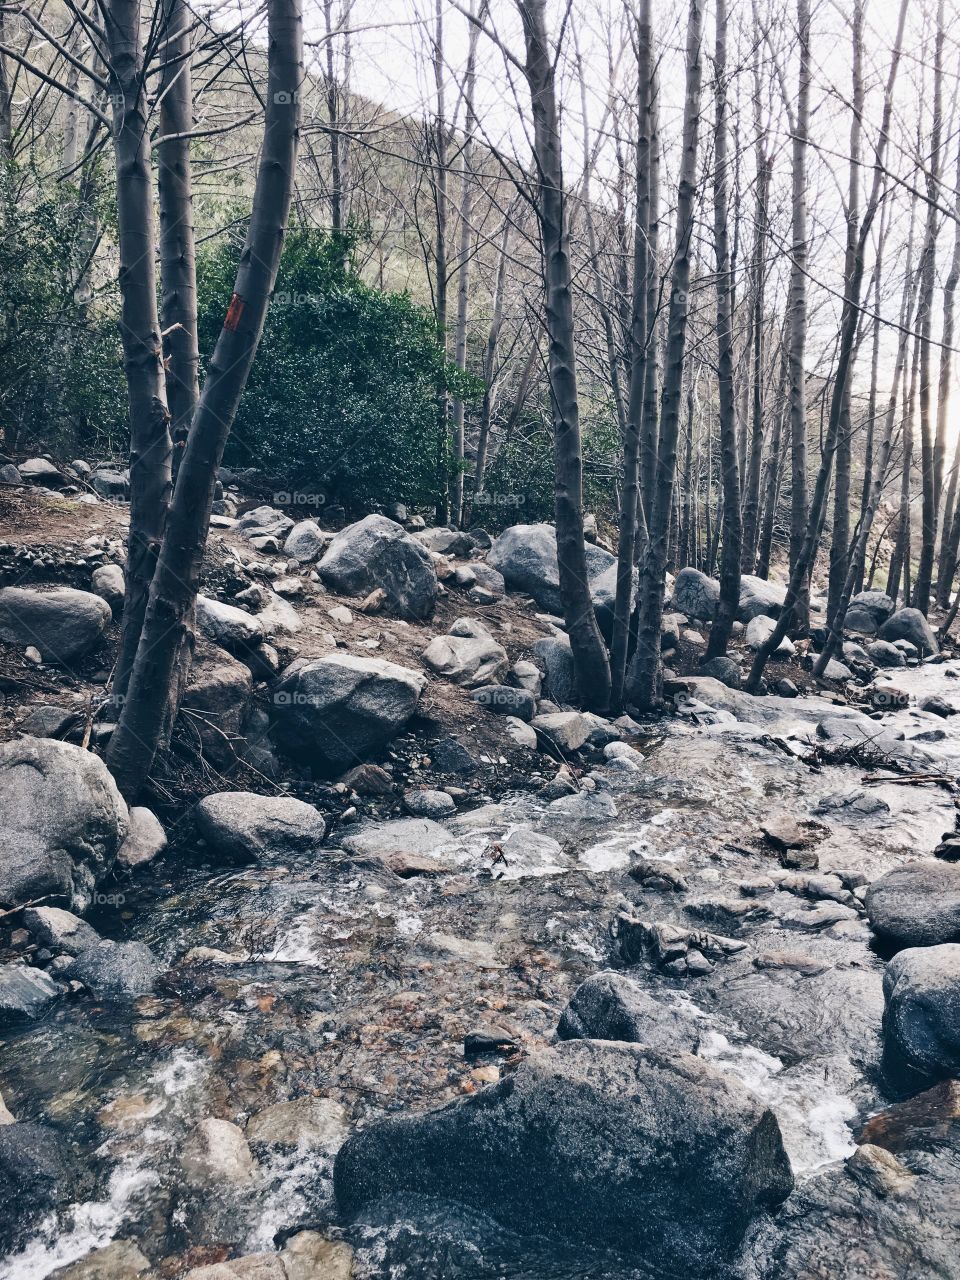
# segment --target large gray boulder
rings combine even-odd
[[[319,575],[330,588],[344,595],[365,597],[378,586],[386,592],[386,608],[403,619],[422,620],[432,615],[438,591],[437,577],[432,558],[427,549],[398,524],[381,515],[371,515],[337,533],[317,566]]]
[[[33,646],[39,650],[44,661],[65,664],[87,653],[97,645],[112,617],[110,606],[99,595],[70,588],[60,587],[44,591],[29,588],[7,587],[0,590],[0,639],[22,647]]]
[[[104,939],[97,945],[83,950],[71,963],[66,975],[83,983],[97,999],[116,1001],[134,1000],[153,991],[162,966],[146,944],[135,941],[116,942]]]
[[[917,648],[921,654],[934,655],[939,654],[939,645],[935,635],[927,620],[919,610],[912,608],[903,608],[894,613],[881,627],[879,633],[881,639],[891,641],[906,640]]]
[[[128,809],[103,761],[78,747],[49,739],[25,737],[0,745],[0,901],[8,905],[19,905],[39,897],[62,901],[75,912],[89,905],[95,885],[111,870],[128,828]]]
[[[31,484],[55,488],[60,488],[64,483],[64,479],[57,466],[47,458],[35,457],[26,460],[18,465],[18,470],[21,480]]]
[[[130,485],[129,472],[120,471],[108,468],[100,468],[93,472],[90,478],[90,483],[94,490],[100,497],[115,501],[127,501],[130,496]]]
[[[865,907],[872,928],[887,939],[903,947],[932,946],[944,943],[960,942],[960,864],[933,859],[921,859],[897,867],[871,884],[865,894]]]
[[[781,583],[764,579],[748,574],[742,574],[741,579],[737,620],[746,624],[752,619],[761,615],[777,617],[786,599],[787,587]]]
[[[621,972],[605,971],[593,975],[578,987],[560,1018],[558,1033],[561,1039],[594,1039],[632,1042],[663,1050],[681,1049],[693,1053],[700,1041],[701,1018],[683,1003],[667,1004],[651,996],[640,984]]]
[[[323,815],[313,806],[291,797],[261,795],[250,792],[223,792],[204,797],[193,810],[196,829],[218,857],[226,861],[239,863],[315,855],[326,836],[326,822]]]
[[[119,616],[122,612],[125,590],[125,579],[122,567],[114,562],[98,566],[92,573],[91,584],[94,593],[104,599],[110,607],[114,616]]]
[[[906,666],[906,659],[903,653],[892,643],[888,641],[877,639],[867,646],[868,657],[879,667],[888,668],[898,668]]]
[[[266,635],[263,623],[257,618],[237,607],[216,600],[201,594],[197,596],[196,611],[197,626],[204,637],[231,653],[244,653],[262,644]]]
[[[496,642],[483,625],[476,620],[460,618],[453,623],[448,634],[434,638],[423,653],[423,660],[431,670],[457,684],[471,689],[490,684],[498,684],[506,672],[509,664],[506,650]]]
[[[712,621],[715,616],[720,596],[719,582],[694,568],[687,567],[680,570],[675,579],[673,591],[673,605],[676,610],[690,618],[707,621]]]
[[[269,505],[262,505],[244,513],[237,521],[233,531],[247,540],[265,537],[273,537],[283,541],[294,526],[294,521],[282,512]]]
[[[860,592],[852,597],[844,621],[845,630],[868,636],[874,636],[895,611],[895,604],[887,594],[879,590],[869,589]]]
[[[531,595],[541,608],[555,615],[562,614],[562,602],[560,592],[556,532],[552,524],[514,525],[504,531],[495,541],[487,555],[487,562],[500,572],[508,588]],[[587,574],[592,594],[597,583],[616,561],[614,556],[601,548],[588,543],[586,549]],[[604,601],[609,593],[605,585],[600,588],[600,610],[605,608]]]
[[[533,1053],[496,1086],[431,1113],[384,1119],[354,1133],[339,1151],[334,1170],[335,1191],[342,1210],[350,1215],[391,1193],[421,1193],[473,1205],[520,1232],[557,1235],[617,1250],[676,1272],[715,1275],[738,1246],[754,1214],[781,1203],[794,1185],[775,1116],[741,1084],[689,1054],[579,1039]]]
[[[296,662],[282,674],[274,692],[271,711],[274,740],[279,748],[294,758],[337,773],[383,748],[403,727],[415,711],[426,680],[422,674],[389,662],[343,654],[332,654],[323,658]]]
[[[559,705],[575,705],[580,701],[574,661],[569,638],[565,636],[539,638],[533,645],[533,652],[542,664],[544,671],[543,694]]]
[[[332,539],[331,535],[323,531],[314,520],[307,519],[298,523],[290,530],[283,547],[284,554],[288,557],[304,563],[318,559]]]
[[[198,646],[182,701],[180,719],[185,728],[196,737],[215,764],[226,766],[234,762],[241,747],[253,686],[250,668],[214,645],[203,643]]]
[[[936,1079],[960,1076],[960,945],[947,944],[903,950],[888,963],[884,976],[884,1064],[890,1075]]]

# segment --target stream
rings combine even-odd
[[[610,928],[618,914],[720,934],[746,945],[705,972],[680,974],[642,957],[628,971],[664,1004],[682,1005],[700,1026],[698,1055],[742,1080],[775,1111],[799,1182],[852,1153],[858,1125],[887,1103],[878,1078],[884,963],[855,900],[812,899],[782,884],[782,863],[760,839],[760,824],[779,814],[823,823],[818,871],[839,873],[847,886],[872,880],[907,858],[926,855],[955,824],[956,808],[947,787],[863,783],[863,767],[803,763],[820,724],[863,719],[824,698],[754,700],[701,680],[696,696],[720,712],[673,716],[636,743],[642,765],[597,759],[588,776],[596,787],[556,801],[516,792],[457,814],[424,841],[446,870],[405,879],[337,846],[338,835],[369,836],[371,851],[410,850],[417,827],[343,828],[310,865],[212,866],[197,846],[113,887],[88,918],[107,937],[145,941],[169,967],[155,993],[129,1006],[100,1003],[83,994],[61,1003],[45,1021],[6,1034],[0,1055],[0,1089],[22,1119],[49,1120],[70,1137],[91,1175],[84,1199],[42,1224],[22,1250],[0,1262],[0,1280],[37,1280],[117,1238],[135,1240],[152,1262],[226,1242],[238,1254],[272,1250],[305,1227],[352,1244],[354,1280],[629,1278],[656,1275],[583,1247],[517,1236],[470,1210],[442,1202],[383,1204],[348,1228],[338,1220],[332,1196],[332,1157],[351,1126],[382,1113],[433,1107],[498,1079],[501,1057],[465,1058],[463,1036],[479,1025],[503,1027],[522,1050],[549,1042],[566,1003],[583,979],[622,962]],[[238,1185],[188,1186],[180,1175],[180,1152],[193,1125],[212,1115],[245,1126],[268,1106],[297,1099],[314,1100],[309,1138],[295,1146],[251,1141],[256,1168]],[[960,722],[901,708],[870,722],[904,756],[953,775],[960,773]],[[960,661],[891,672],[888,683],[915,699],[935,692],[960,707]],[[676,870],[686,888],[630,874],[640,860]],[[233,957],[200,964],[184,959],[193,948],[211,948]]]

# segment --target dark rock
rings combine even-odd
[[[98,644],[112,617],[110,606],[99,595],[64,587],[41,591],[30,588],[6,587],[0,590],[0,638],[14,645],[37,647],[44,661],[67,665],[73,660],[86,654]]]
[[[960,942],[960,864],[933,859],[920,859],[896,868],[872,883],[867,890],[865,898],[866,913],[873,929],[890,941],[904,947],[934,946],[938,944]]]
[[[91,474],[90,482],[95,492],[101,497],[117,501],[128,501],[130,496],[130,485],[129,476],[125,473],[109,469],[98,469]]]
[[[536,699],[533,693],[526,690],[504,685],[486,685],[474,691],[473,700],[481,706],[497,714],[514,716],[524,721],[530,721],[536,712]]]
[[[467,1032],[464,1038],[464,1053],[467,1058],[487,1054],[510,1055],[518,1049],[517,1037],[502,1028],[491,1026],[480,1026]]]
[[[742,674],[739,664],[733,659],[727,656],[719,656],[700,664],[699,675],[715,678],[727,687],[738,690],[741,686],[742,680]]]
[[[939,646],[933,631],[923,614],[919,610],[912,608],[903,608],[894,613],[883,625],[880,630],[880,638],[889,641],[905,640],[914,645],[921,653],[935,655],[939,653]]]
[[[39,1019],[61,994],[60,989],[44,971],[19,964],[13,964],[0,967],[0,1027]]]
[[[24,737],[0,745],[0,874],[0,902],[15,905],[41,898],[61,899],[70,907],[81,911],[88,905],[96,883],[111,871],[128,827],[128,809],[101,759],[77,747],[47,739]]]
[[[437,1111],[379,1121],[353,1134],[339,1151],[333,1175],[340,1209],[349,1214],[398,1191],[438,1195],[473,1205],[526,1232],[553,1234],[614,1249],[675,1270],[712,1274],[736,1249],[753,1215],[782,1202],[793,1185],[776,1118],[738,1082],[688,1054],[579,1039],[531,1054],[499,1085]]]
[[[957,713],[957,708],[945,699],[937,695],[931,695],[919,701],[919,709],[943,718],[949,718]]]
[[[180,721],[196,737],[211,760],[222,767],[233,764],[241,747],[253,686],[250,668],[215,646],[200,642],[197,647],[181,706]]]
[[[50,1212],[73,1199],[80,1181],[74,1161],[66,1144],[56,1131],[41,1124],[23,1121],[0,1127],[0,1201],[4,1205],[0,1217],[0,1248],[5,1253],[23,1245],[31,1229]]]
[[[539,638],[533,645],[533,652],[543,665],[544,671],[543,693],[559,705],[574,705],[580,700],[576,678],[574,661],[568,637],[564,636]]]
[[[867,647],[867,652],[872,661],[879,667],[890,668],[906,667],[906,660],[903,654],[895,645],[888,641],[877,639]]]
[[[475,773],[480,767],[478,762],[463,744],[453,737],[446,737],[432,744],[429,749],[433,766],[439,773],[470,774]]]
[[[668,1004],[651,996],[637,983],[623,973],[608,971],[593,975],[579,986],[561,1016],[557,1032],[561,1039],[589,1039],[623,1041],[641,1044],[660,1050],[680,1049],[692,1053],[696,1051],[700,1037],[700,1019],[683,1003]]]
[[[155,955],[145,944],[138,942],[115,942],[103,939],[97,946],[86,949],[74,960],[67,972],[68,976],[83,983],[98,1000],[130,1001],[153,991],[161,966]]]
[[[385,591],[387,608],[401,618],[417,620],[428,618],[434,610],[438,588],[436,572],[429,552],[399,525],[382,516],[371,515],[337,533],[316,568],[320,576],[329,587],[345,595],[365,597],[378,586]]]
[[[64,739],[83,722],[83,713],[77,709],[47,704],[39,704],[30,708],[18,726],[21,733],[35,737]]]
[[[850,606],[862,610],[870,615],[877,627],[886,622],[895,611],[895,603],[886,593],[873,589],[868,589],[855,594],[851,599]]]
[[[917,1079],[935,1080],[960,1074],[960,945],[944,945],[904,949],[889,962],[884,973],[884,1066],[891,1079],[915,1085]]]
[[[342,654],[335,654],[291,665],[282,675],[274,691],[271,710],[274,740],[279,748],[291,756],[337,772],[385,746],[402,729],[416,709],[425,681],[422,674],[392,663]]]
[[[379,797],[391,795],[395,786],[391,775],[378,765],[366,763],[355,766],[342,776],[340,782],[359,795],[367,797]]]

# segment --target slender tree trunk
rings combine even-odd
[[[435,227],[435,304],[438,339],[445,354],[447,350],[448,328],[448,255],[447,246],[448,224],[448,144],[445,102],[443,25],[444,0],[436,0],[435,13],[434,56],[433,62],[436,102],[436,117],[433,125],[435,161],[434,186]],[[437,409],[436,479],[436,519],[439,524],[446,524],[450,510],[449,475],[450,429],[450,408],[448,392],[444,389],[438,394]]]
[[[581,701],[593,710],[605,711],[610,701],[610,667],[593,609],[587,572],[583,530],[581,445],[577,389],[571,273],[553,56],[548,45],[545,18],[545,0],[518,0],[526,47],[526,76],[531,95],[534,124],[534,148],[537,173],[537,210],[540,223],[551,400],[554,420],[555,508],[560,591]]]
[[[331,174],[330,206],[332,231],[335,236],[342,236],[344,229],[341,130],[338,88],[335,73],[333,7],[332,0],[323,0],[326,69],[324,78],[325,82]]]
[[[703,0],[690,0],[686,47],[686,67],[682,151],[678,188],[676,242],[672,274],[664,385],[662,393],[656,477],[648,527],[648,547],[640,580],[638,641],[629,673],[628,694],[641,711],[651,710],[660,699],[661,687],[660,634],[663,610],[664,586],[674,494],[679,418],[683,385],[689,303],[690,255],[695,210],[702,72]]]
[[[952,368],[952,351],[955,329],[955,302],[957,287],[960,282],[960,145],[958,152],[956,176],[955,232],[952,258],[947,278],[944,285],[942,340],[940,355],[937,420],[937,440],[946,440]],[[957,518],[956,496],[960,469],[960,436],[958,436],[953,462],[949,475],[943,511],[943,529],[939,553],[939,568],[936,599],[941,608],[947,606],[956,570],[960,532],[960,522]]]
[[[299,97],[304,78],[301,0],[268,0],[268,75],[265,128],[249,230],[232,297],[210,365],[182,463],[127,694],[117,728],[111,738],[106,761],[124,795],[132,800],[150,774],[162,730],[165,711],[197,593],[217,474],[227,438],[260,338],[277,272],[294,184],[300,110]]]
[[[719,600],[708,643],[707,659],[725,654],[739,605],[742,549],[740,482],[734,377],[734,351],[732,301],[732,280],[727,223],[728,209],[727,184],[728,147],[727,142],[726,60],[727,22],[726,0],[716,0],[715,88],[716,116],[714,138],[714,232],[716,258],[718,380],[721,462],[724,503],[724,516]]]
[[[946,444],[945,436],[934,439],[932,417],[932,305],[936,282],[936,243],[939,220],[938,209],[941,161],[943,50],[945,36],[944,21],[944,0],[939,0],[937,9],[934,68],[933,110],[930,151],[927,172],[927,225],[921,267],[921,310],[919,321],[921,339],[919,388],[922,484],[922,526],[921,549],[913,602],[924,615],[929,611],[934,556]]]
[[[157,147],[160,226],[159,250],[163,302],[162,317],[166,346],[166,386],[174,449],[173,468],[176,475],[199,397],[199,372],[195,248],[189,135],[193,127],[190,33],[191,16],[185,0],[164,0],[165,39],[160,48],[162,67],[160,82],[160,141]]]
[[[113,683],[114,698],[124,697],[139,642],[148,595],[162,541],[171,489],[171,443],[157,306],[150,139],[142,57],[140,0],[112,0],[104,9],[111,100],[113,105],[117,200],[117,220],[120,257],[121,330],[128,395],[130,427],[130,482],[131,496],[125,596],[120,647]]]
[[[773,162],[765,153],[765,135],[761,135],[758,145],[757,206],[757,225],[754,245],[752,421],[743,506],[743,546],[741,563],[743,571],[752,573],[756,562],[759,527],[760,492],[764,435],[763,410],[764,349],[763,338],[764,324],[765,256],[769,189]]]
[[[501,237],[491,317],[483,359],[483,371],[484,389],[481,408],[473,489],[473,499],[483,492],[487,465],[488,451],[496,389],[498,344],[503,321],[504,301],[509,260],[509,247],[512,224],[512,211],[505,217]],[[537,345],[533,342],[527,364],[531,364],[536,357]],[[473,502],[469,513],[465,513],[464,522],[468,523],[473,515]]]
[[[612,704],[617,711],[621,708],[628,652],[630,624],[634,601],[635,555],[639,520],[643,519],[639,493],[641,436],[649,343],[653,336],[655,317],[649,314],[651,272],[656,274],[656,263],[650,261],[649,248],[650,216],[651,119],[653,40],[650,0],[640,0],[637,28],[637,91],[638,119],[636,149],[636,225],[635,229],[633,303],[630,334],[630,377],[624,436],[623,486],[620,509],[617,578],[611,652]]]
[[[780,364],[779,384],[776,398],[773,434],[768,460],[764,492],[764,507],[758,551],[756,574],[766,580],[769,574],[774,529],[779,499],[782,470],[783,430],[787,413],[786,381],[787,367],[787,355],[784,349]]]

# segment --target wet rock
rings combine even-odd
[[[667,861],[646,859],[641,857],[630,868],[628,873],[631,878],[645,888],[659,891],[678,892],[686,892],[689,886],[676,864]]]
[[[262,862],[292,858],[318,858],[326,833],[326,819],[314,806],[290,797],[280,796],[265,796],[250,792],[221,792],[206,797],[194,808],[194,820],[198,832],[218,859],[235,863]]]
[[[435,637],[423,653],[423,660],[432,671],[459,685],[472,689],[498,683],[507,670],[508,660],[505,649],[497,643],[483,625],[475,620],[462,618],[455,621],[447,635]]]
[[[882,818],[890,813],[890,806],[881,796],[861,788],[852,788],[845,791],[833,793],[821,797],[812,811],[815,815],[836,817],[846,821],[864,821]]]
[[[339,1149],[349,1132],[348,1112],[344,1106],[332,1099],[304,1096],[271,1105],[251,1117],[246,1128],[246,1140],[253,1147],[281,1147],[317,1151],[332,1155]]]
[[[55,1130],[37,1123],[24,1121],[0,1127],[0,1201],[4,1205],[0,1218],[0,1248],[5,1253],[22,1244],[29,1231],[48,1213],[73,1199],[80,1181],[74,1160],[64,1140]]]
[[[326,547],[332,539],[332,535],[323,531],[314,520],[307,519],[298,523],[290,530],[283,547],[284,555],[303,563],[308,563],[317,559],[322,555]]]
[[[939,654],[939,646],[931,627],[922,613],[915,608],[903,608],[894,613],[883,625],[880,630],[880,638],[889,641],[905,640],[912,644],[923,654]]]
[[[559,819],[573,823],[611,821],[617,817],[617,808],[613,798],[604,792],[596,791],[581,791],[574,795],[563,796],[551,802],[548,811],[548,817],[555,821]]]
[[[911,1188],[915,1175],[891,1153],[881,1147],[862,1143],[846,1161],[846,1167],[853,1177],[881,1197],[903,1194]]]
[[[956,1141],[957,1123],[960,1119],[960,1080],[946,1080],[903,1101],[898,1102],[871,1116],[856,1135],[859,1143],[876,1144],[893,1153],[919,1149],[930,1150],[949,1145]]]
[[[167,848],[167,837],[160,822],[150,810],[144,807],[134,807],[129,810],[129,826],[128,833],[117,855],[117,865],[127,869],[145,866],[157,858]]]
[[[530,721],[536,712],[536,698],[529,690],[498,684],[482,686],[473,693],[473,700],[479,705],[496,714],[515,717],[524,721]]]
[[[59,587],[43,591],[31,588],[5,587],[0,590],[0,638],[14,645],[35,646],[39,651],[43,661],[65,665],[89,652],[99,643],[112,617],[110,607],[99,595],[64,587]]]
[[[514,1073],[488,1091],[428,1114],[383,1120],[355,1133],[338,1153],[334,1187],[341,1208],[349,1214],[388,1194],[413,1191],[453,1198],[478,1207],[522,1231],[557,1234],[642,1257],[645,1262],[709,1274],[736,1249],[753,1215],[784,1200],[793,1183],[776,1119],[741,1085],[688,1054],[578,1039],[529,1055]]]
[[[0,902],[16,905],[39,898],[63,899],[69,907],[81,911],[89,904],[94,887],[111,870],[128,828],[128,809],[101,759],[75,746],[46,739],[24,737],[0,745],[0,812],[4,813],[0,833]]]
[[[906,660],[902,652],[890,641],[877,639],[867,647],[867,652],[870,658],[878,667],[887,668],[898,668],[906,666]]]
[[[502,1027],[482,1025],[469,1030],[464,1037],[464,1055],[468,1058],[489,1054],[508,1055],[515,1053],[519,1046],[516,1037]]]
[[[889,962],[884,973],[884,1064],[890,1078],[915,1083],[917,1079],[935,1080],[960,1074],[960,945],[945,945],[904,949]]]
[[[544,637],[534,643],[533,652],[542,663],[544,668],[543,693],[560,706],[575,704],[579,701],[579,693],[576,678],[574,661],[568,636]]]
[[[181,1170],[187,1183],[197,1187],[214,1189],[222,1184],[238,1186],[248,1182],[253,1176],[255,1165],[243,1132],[237,1125],[222,1119],[208,1118],[197,1124],[186,1139],[180,1155]]]
[[[742,673],[739,665],[734,659],[727,656],[718,656],[700,664],[699,672],[701,676],[713,678],[729,688],[739,690],[742,682]]]
[[[408,791],[404,795],[404,806],[411,815],[437,820],[452,815],[456,809],[455,803],[451,796],[442,791],[425,789]]]
[[[738,622],[748,623],[754,618],[762,615],[777,617],[786,599],[787,588],[784,584],[764,579],[744,573],[741,577],[740,594],[737,615]]]
[[[618,958],[626,965],[633,965],[645,958],[662,967],[677,966],[671,971],[681,974],[686,971],[686,963],[691,955],[707,961],[706,969],[710,968],[710,961],[727,959],[746,949],[746,942],[699,930],[692,930],[664,922],[646,921],[621,911],[611,924],[611,934]],[[700,960],[695,961],[700,971]]]
[[[566,753],[575,752],[586,744],[592,731],[591,723],[580,712],[559,712],[532,717],[531,724],[546,749]]]
[[[79,1260],[50,1273],[49,1280],[136,1280],[139,1276],[149,1280],[145,1275],[150,1269],[150,1262],[133,1241],[116,1240],[102,1248],[95,1249]]]
[[[0,1027],[38,1020],[61,995],[61,989],[44,971],[19,964],[12,964],[0,968]]]
[[[340,842],[344,849],[355,856],[383,858],[395,854],[407,854],[439,860],[449,854],[457,855],[463,853],[463,847],[455,836],[443,826],[431,819],[410,817],[364,827],[342,838]]]
[[[690,618],[707,621],[714,620],[720,596],[720,586],[718,581],[689,566],[680,570],[675,579],[673,593],[673,605],[676,610]]]
[[[145,944],[133,941],[117,942],[102,939],[98,945],[84,949],[76,958],[66,972],[69,977],[81,981],[98,1000],[127,1001],[152,992],[161,969],[160,962]]]
[[[921,699],[918,705],[920,709],[945,719],[957,714],[957,708],[946,699],[938,695],[931,695]]]
[[[896,868],[872,883],[866,891],[865,906],[870,923],[874,930],[888,940],[902,947],[920,947],[960,941],[960,865],[935,859],[920,859]]]
[[[41,945],[55,952],[75,956],[88,947],[97,945],[102,939],[93,927],[69,911],[50,907],[26,908],[21,917],[25,926]]]
[[[422,674],[386,661],[333,653],[326,657],[295,663],[283,673],[274,691],[271,712],[274,738],[278,747],[291,756],[337,772],[383,748],[405,725],[416,709],[426,679]]]
[[[772,635],[777,625],[776,620],[764,614],[758,614],[749,621],[746,630],[746,642],[748,647],[758,651]],[[784,636],[777,648],[774,652],[776,656],[792,656],[795,652],[795,646],[788,636]]]
[[[354,1275],[353,1260],[353,1250],[346,1242],[328,1239],[314,1231],[303,1231],[289,1238],[281,1254],[286,1280],[351,1280]]]
[[[801,869],[817,869],[819,862],[815,848],[829,833],[822,823],[810,820],[797,821],[790,814],[780,814],[771,817],[761,824],[761,831],[765,839],[776,851],[784,866]]]
[[[436,572],[429,552],[399,525],[382,516],[370,515],[336,534],[317,567],[319,575],[329,587],[345,595],[364,597],[379,586],[386,592],[387,608],[401,618],[416,620],[428,618],[433,612],[438,588]]]
[[[234,654],[243,653],[262,644],[265,638],[265,631],[261,621],[238,607],[226,604],[201,594],[197,598],[196,616],[198,629],[208,639],[226,651]]]
[[[561,1039],[594,1039],[632,1042],[663,1050],[681,1049],[691,1053],[695,1052],[700,1039],[701,1021],[693,1010],[683,1003],[669,1004],[648,994],[639,983],[616,971],[606,971],[594,975],[579,986],[561,1016],[557,1032]]]

